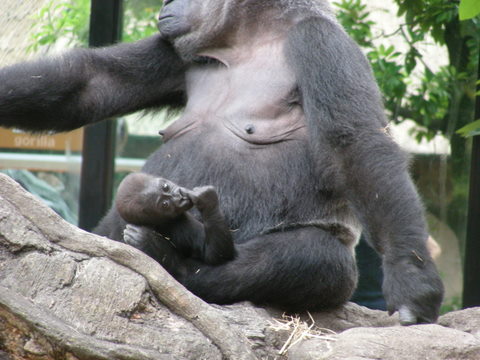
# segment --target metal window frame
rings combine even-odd
[[[468,206],[467,231],[465,248],[464,263],[463,303],[463,308],[480,306],[480,135],[473,136],[470,173],[470,182]],[[480,96],[476,96],[475,119],[480,119]],[[478,73],[480,73],[480,55],[479,57]],[[480,83],[477,87],[477,91],[480,91]]]
[[[82,157],[81,184],[79,202],[79,227],[88,231],[93,229],[111,206],[113,190],[116,132],[116,121],[110,120],[85,127]],[[106,46],[118,42],[121,38],[123,18],[123,0],[91,0],[91,5],[89,47],[97,47]]]

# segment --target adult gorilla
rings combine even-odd
[[[314,309],[336,306],[348,300],[356,284],[356,271],[353,250],[362,229],[383,259],[385,296],[390,312],[399,310],[401,323],[432,322],[437,318],[443,290],[437,271],[426,248],[427,233],[420,201],[408,175],[406,158],[385,130],[386,123],[379,93],[366,58],[335,20],[327,3],[322,0],[167,0],[160,15],[159,26],[161,34],[135,43],[94,50],[74,50],[58,58],[17,65],[0,70],[0,122],[2,126],[39,130],[67,130],[140,109],[163,106],[185,106],[184,115],[163,132],[165,144],[148,159],[143,171],[169,180],[185,188],[212,185],[218,190],[221,209],[230,228],[234,230],[235,254],[233,259],[218,265],[210,265],[181,253],[158,236],[145,232],[136,237],[137,245],[159,261],[189,289],[207,301],[223,304],[244,300],[279,305],[291,310]],[[125,224],[114,208],[99,226],[98,232],[122,241]]]

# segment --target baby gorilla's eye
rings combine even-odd
[[[162,187],[162,190],[166,192],[168,192],[170,190],[170,186],[166,183],[164,183]]]
[[[169,206],[169,202],[167,201],[163,201],[162,204],[163,209],[164,208],[168,208]]]

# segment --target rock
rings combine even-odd
[[[312,315],[317,325],[337,332],[341,332],[350,328],[363,327],[384,327],[397,325],[399,324],[398,315],[396,314],[389,316],[387,312],[383,311],[373,310],[367,308],[350,302],[337,309],[327,312],[316,313]]]
[[[363,327],[347,330],[336,336],[335,340],[329,341],[323,340],[308,340],[301,343],[289,350],[289,360],[364,360],[368,359],[397,360],[432,359],[439,360],[455,359],[470,360],[480,360],[480,341],[470,334],[438,325],[417,325],[408,327],[367,328]]]
[[[397,325],[399,324],[398,315],[396,314],[389,316],[387,312],[384,311],[374,310],[349,302],[339,308],[324,312],[319,312],[308,314],[300,314],[300,318],[304,321],[311,321],[312,318],[317,326],[338,332],[357,327],[384,327]],[[267,310],[271,316],[278,318],[282,318],[282,312],[272,308],[267,308]]]
[[[443,326],[455,329],[469,333],[480,339],[480,308],[471,308],[463,310],[448,313],[440,317],[438,323]]]

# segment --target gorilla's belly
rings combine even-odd
[[[330,178],[320,179],[311,165],[309,151],[304,141],[286,141],[264,145],[253,145],[237,138],[226,137],[224,132],[206,131],[206,123],[184,131],[179,135],[170,139],[148,159],[144,171],[154,175],[163,177],[187,188],[208,185],[216,187],[220,197],[220,206],[232,229],[238,229],[234,236],[238,241],[272,229],[287,227],[293,224],[345,223],[345,219],[339,219],[338,213],[346,214],[345,203],[332,193]],[[328,158],[323,163],[328,165]]]

